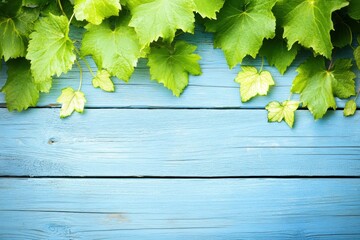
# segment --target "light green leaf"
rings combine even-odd
[[[49,16],[41,19],[35,23],[34,27],[35,31],[30,34],[31,41],[29,42],[28,53],[25,57],[31,61],[31,66],[32,74],[36,83],[46,82],[49,81],[54,74],[59,76],[71,69],[76,57],[75,53],[73,52],[74,46],[68,35],[69,31],[68,20],[65,16],[56,16],[49,13]]]
[[[86,20],[91,23],[97,25],[101,24],[102,20],[106,18],[112,16],[118,15],[121,8],[121,6],[119,2],[119,0],[75,0],[74,12],[75,14],[76,19],[80,21]]]
[[[359,70],[360,68],[360,46],[358,46],[354,51],[354,57],[356,64]]]
[[[281,103],[276,101],[270,102],[266,107],[267,112],[268,110],[268,121],[271,122],[280,122],[284,120],[288,124],[290,128],[292,128],[294,123],[294,114],[297,109],[299,106],[299,102],[297,101],[292,101],[288,100]]]
[[[270,72],[266,71],[262,71],[259,73],[256,68],[248,66],[242,66],[240,71],[234,81],[240,84],[240,93],[242,102],[246,102],[252,98],[257,95],[263,95],[261,96],[267,95],[270,86],[275,85],[275,83],[272,77]]]
[[[110,92],[114,92],[114,85],[111,79],[110,80],[110,75],[108,71],[104,70],[99,70],[94,78],[93,77],[92,83],[95,88],[99,88],[105,91]]]
[[[268,61],[271,66],[275,66],[278,69],[281,74],[284,74],[287,69],[291,64],[294,60],[296,56],[299,49],[299,45],[296,44],[292,46],[292,47],[289,51],[287,48],[287,43],[280,37],[275,37],[275,38],[267,40],[264,41],[261,49],[260,52],[261,55],[266,57]]]
[[[249,55],[255,58],[265,38],[273,38],[275,35],[275,18],[271,10],[277,0],[255,0],[251,1],[245,0],[227,0],[218,15],[216,21],[211,21],[206,24],[207,31],[215,31],[214,47],[223,49],[228,65],[232,68],[237,64],[242,62],[243,58],[248,55]]]
[[[356,103],[355,100],[349,100],[346,104],[343,112],[344,116],[351,116],[355,114],[357,106],[356,107]]]
[[[348,7],[348,12],[349,16],[356,20],[360,20],[360,1],[358,0],[350,0],[350,3]]]
[[[193,11],[195,10],[195,6],[192,0],[153,0],[140,5],[139,5],[132,10],[132,14],[133,16],[130,22],[129,26],[134,27],[141,42],[142,46],[146,46],[152,42],[158,40],[160,37],[170,42],[174,39],[176,31],[179,29],[185,32],[193,33],[194,29],[194,22],[195,20]]]
[[[195,4],[196,8],[196,10],[195,11],[199,13],[203,18],[216,19],[216,13],[223,7],[225,0],[193,0]]]
[[[20,58],[15,60],[9,60],[7,63],[8,70],[7,71],[7,75],[8,77],[5,85],[1,90],[5,95],[5,99],[7,104],[7,108],[11,111],[15,110],[20,111],[25,110],[29,107],[36,106],[37,102],[39,98],[39,92],[36,85],[34,84],[30,69],[30,63],[23,58]]]
[[[327,111],[328,108],[336,109],[336,104],[334,96],[345,98],[349,97],[355,94],[355,81],[354,83],[355,74],[350,71],[351,65],[350,60],[337,60],[334,64],[334,69],[328,70],[325,66],[324,58],[320,57],[316,58],[312,57],[299,66],[297,70],[298,74],[293,82],[291,90],[294,93],[300,93],[300,99],[304,107],[307,106],[314,117],[316,119],[322,118]]]
[[[84,108],[86,101],[86,99],[84,93],[80,91],[76,91],[70,87],[68,87],[63,89],[61,94],[57,100],[57,102],[62,104],[62,106],[60,110],[60,117],[63,118],[70,116],[74,111],[81,113],[83,113]]]
[[[128,81],[133,72],[138,60],[142,56],[141,47],[134,29],[128,26],[128,18],[120,18],[111,23],[107,19],[100,25],[94,25],[90,24],[86,26],[87,31],[84,35],[82,43],[81,51],[83,55],[92,55],[99,69],[106,69],[110,74],[119,78],[125,81]],[[115,27],[113,29],[112,25],[113,23]]]
[[[284,29],[283,37],[288,40],[288,49],[291,49],[294,43],[299,42],[303,47],[312,48],[317,53],[331,59],[331,55],[333,47],[331,42],[330,31],[333,30],[333,24],[331,18],[332,12],[342,8],[348,5],[347,0],[291,0],[279,0],[274,11],[281,25]]]
[[[189,77],[189,73],[193,75],[200,75],[201,71],[200,66],[198,62],[201,59],[199,55],[192,53],[196,50],[196,46],[187,43],[183,41],[177,41],[173,47],[164,46],[152,48],[148,58],[149,59],[148,64],[150,68],[151,79],[163,84],[167,88],[171,90],[176,97],[180,96],[184,89],[188,84]]]
[[[14,16],[8,17],[4,17],[0,15],[0,48],[2,49],[0,57],[4,56],[5,61],[11,58],[23,57],[26,55],[26,51],[28,40],[29,35],[33,28],[33,24],[39,15],[39,11],[37,9],[33,9],[19,8],[16,12]]]

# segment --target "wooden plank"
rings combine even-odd
[[[174,97],[171,92],[155,82],[150,80],[149,71],[144,60],[140,62],[138,67],[128,84],[114,78],[117,91],[114,93],[107,93],[98,89],[94,89],[91,84],[91,74],[83,64],[84,74],[83,90],[88,100],[86,107],[157,107],[180,108],[188,107],[201,108],[220,108],[225,107],[258,108],[262,108],[269,102],[273,100],[282,101],[288,99],[290,92],[290,88],[292,81],[296,75],[296,68],[309,55],[306,53],[301,53],[285,75],[281,76],[276,69],[265,64],[264,69],[269,70],[272,74],[277,84],[271,91],[268,97],[258,97],[247,103],[241,103],[238,84],[233,81],[239,71],[239,65],[230,71],[228,67],[222,51],[218,49],[213,49],[212,40],[212,34],[200,32],[199,29],[195,36],[189,36],[185,37],[188,41],[198,45],[198,53],[202,56],[201,65],[203,71],[203,75],[196,77],[190,77],[190,85],[185,91],[181,98]],[[79,73],[78,69],[75,65],[73,70],[54,81],[53,88],[50,94],[42,94],[38,106],[52,106],[57,105],[56,100],[64,87],[71,86],[77,89],[79,80]],[[259,68],[261,64],[261,60],[248,58],[244,60],[243,65],[252,65]],[[0,86],[6,83],[6,70],[5,66],[0,74]],[[338,52],[338,57],[348,57],[352,55],[351,51]],[[4,104],[4,95],[0,92],[0,104]],[[345,102],[338,99],[338,106],[343,107]],[[97,71],[93,61],[90,61],[93,70]],[[298,97],[294,95],[294,100]],[[357,71],[359,77],[360,71]]]
[[[343,119],[341,111],[333,111],[324,119],[315,122],[308,111],[298,111],[296,115],[297,121],[293,130],[284,123],[267,123],[265,110],[178,110],[120,109],[87,109],[84,115],[76,114],[69,118],[62,120],[58,118],[59,109],[32,109],[24,113],[7,113],[5,109],[0,109],[0,175],[5,176],[130,176],[284,176],[292,175],[311,176],[327,176],[331,175],[348,176],[360,176],[360,130],[358,126],[360,115]]]
[[[214,180],[204,179],[91,179],[11,179],[1,178],[0,183],[0,239],[156,239],[308,239],[360,239],[360,179],[218,179]]]

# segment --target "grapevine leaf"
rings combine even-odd
[[[227,62],[231,69],[238,63],[241,63],[243,59],[247,54],[255,58],[263,42],[264,38],[273,38],[275,35],[275,18],[271,11],[271,10],[277,0],[255,0],[251,1],[243,0],[227,0],[218,15],[216,21],[207,22],[206,27],[207,31],[215,31],[214,47],[223,49]]]
[[[360,46],[358,46],[354,51],[354,58],[357,65],[358,69],[360,69]]]
[[[195,6],[193,0],[153,0],[140,5],[139,5],[132,10],[132,14],[133,16],[130,22],[129,26],[134,27],[143,46],[145,46],[156,40],[160,37],[170,42],[174,39],[176,31],[179,29],[185,32],[193,33],[194,29],[194,22],[195,20],[193,11],[195,10]]]
[[[31,8],[42,7],[46,5],[51,1],[49,0],[22,0],[22,4],[23,6]]]
[[[197,12],[204,18],[216,19],[216,13],[223,7],[225,0],[210,0],[212,1],[206,0],[193,0],[195,4],[196,8],[195,12],[196,11]]]
[[[351,70],[352,64],[352,60],[350,59],[339,59],[335,61],[334,66],[332,73],[332,84],[334,96],[340,98],[344,99],[354,95],[356,94],[355,87],[355,77],[356,77],[355,73]]]
[[[279,0],[275,8],[275,12],[278,19],[284,29],[283,37],[288,40],[288,48],[289,50],[296,41],[306,48],[312,48],[315,52],[324,56],[330,59],[333,46],[332,45],[330,35],[330,31],[333,30],[333,24],[331,19],[331,15],[333,11],[343,8],[349,4],[346,0],[300,0]]]
[[[297,109],[299,105],[299,101],[293,101],[287,100],[282,103],[275,101],[270,102],[266,107],[266,109],[268,112],[268,121],[271,122],[280,122],[284,120],[288,124],[290,128],[292,128],[294,123],[294,113]]]
[[[27,59],[31,60],[31,69],[35,82],[38,83],[49,81],[54,74],[59,76],[71,69],[76,57],[73,51],[74,50],[74,46],[68,35],[69,31],[68,20],[65,16],[56,16],[49,13],[49,16],[41,19],[35,23],[34,27],[35,31],[30,34],[30,38],[28,50]]]
[[[294,93],[300,93],[300,99],[304,106],[307,106],[315,119],[319,119],[326,113],[328,108],[336,109],[336,104],[334,96],[345,98],[355,94],[355,81],[354,83],[355,74],[350,70],[351,66],[351,60],[337,60],[334,64],[334,70],[328,70],[325,66],[324,58],[320,57],[316,58],[312,57],[299,66],[297,70],[298,74],[293,82],[291,90]]]
[[[285,41],[280,37],[276,37],[272,39],[265,40],[261,49],[260,52],[261,55],[266,57],[268,61],[271,66],[275,66],[278,69],[281,74],[284,74],[287,69],[291,64],[294,60],[296,56],[299,49],[299,45],[298,44],[294,44],[290,50],[287,49],[287,45]]]
[[[94,78],[93,77],[92,83],[95,88],[99,88],[105,91],[110,92],[114,92],[114,85],[111,79],[110,80],[110,75],[108,71],[104,70],[99,70]]]
[[[33,9],[19,8],[16,12],[14,16],[10,16],[4,17],[0,16],[0,47],[2,50],[2,54],[0,55],[0,59],[3,55],[6,62],[10,58],[24,57],[26,55],[26,51],[28,40],[29,35],[33,28],[33,24],[39,15],[39,11],[37,9]]]
[[[200,60],[200,56],[193,53],[196,49],[196,46],[187,43],[183,41],[177,41],[173,47],[169,47],[165,46],[157,47],[152,48],[150,53],[148,56],[148,65],[150,68],[151,79],[163,84],[167,88],[171,90],[175,96],[179,97],[180,95],[188,84],[189,77],[189,73],[193,75],[200,75],[201,71],[200,66],[198,62]]]
[[[57,102],[62,104],[62,106],[60,112],[60,117],[63,118],[70,116],[73,112],[74,111],[81,113],[83,113],[85,102],[86,104],[86,99],[84,93],[80,91],[76,91],[70,87],[68,87],[63,89],[61,94],[57,100]]]
[[[358,0],[350,0],[350,3],[348,7],[348,13],[350,17],[356,20],[360,20],[360,1]]]
[[[357,106],[356,107],[356,103],[355,100],[349,100],[346,104],[343,112],[344,116],[351,116],[355,114]]]
[[[86,20],[91,23],[97,25],[101,24],[102,20],[106,18],[111,16],[118,15],[121,8],[121,6],[119,2],[119,0],[100,0],[102,1],[96,0],[75,0],[74,12],[75,14],[76,19],[80,21]]]
[[[37,82],[35,83],[37,87],[40,92],[49,93],[52,86],[52,79],[49,79],[49,80],[41,82]]]
[[[266,71],[264,71],[258,72],[256,68],[248,66],[243,66],[241,67],[242,71],[240,71],[235,79],[235,81],[241,85],[240,88],[240,93],[242,102],[246,102],[252,98],[257,95],[263,95],[261,96],[267,95],[270,86],[275,85],[275,83],[272,77],[270,72]]]
[[[36,84],[34,84],[30,69],[30,63],[23,58],[17,58],[19,59],[7,61],[7,67],[8,65],[7,75],[8,77],[5,85],[1,90],[5,95],[6,102],[7,104],[7,108],[11,111],[15,110],[20,111],[25,110],[29,107],[36,106],[37,102],[39,98],[39,92],[37,88]]]
[[[335,47],[342,48],[348,45],[351,45],[352,41],[352,32],[350,27],[341,19],[340,18],[338,22],[334,22],[334,27],[335,31],[332,31],[331,34],[331,38],[332,42]]]
[[[133,28],[128,27],[128,18],[118,18],[114,24],[115,28],[112,28],[111,24],[107,19],[100,25],[96,25],[90,24],[86,26],[87,31],[84,35],[82,43],[81,51],[83,55],[92,55],[99,69],[106,69],[110,74],[119,78],[127,82],[133,72],[138,60],[142,56],[141,47],[138,38]]]

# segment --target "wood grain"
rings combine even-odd
[[[155,239],[317,239],[360,239],[360,179],[339,180],[335,179],[261,179],[174,180],[142,179],[10,179],[2,178],[0,182],[0,239]]]
[[[310,54],[306,52],[301,53],[283,77],[274,67],[269,67],[265,61],[264,69],[271,72],[276,82],[276,86],[271,89],[268,97],[258,97],[247,103],[242,103],[240,99],[239,85],[233,81],[240,69],[239,65],[230,71],[225,59],[223,52],[219,49],[214,49],[212,44],[213,40],[212,34],[203,32],[198,27],[195,35],[187,35],[182,38],[198,46],[197,53],[201,55],[202,59],[200,63],[203,71],[202,75],[197,77],[191,76],[189,86],[180,98],[173,97],[170,91],[154,81],[150,80],[149,70],[145,60],[141,60],[136,70],[128,84],[114,78],[116,89],[116,93],[107,93],[98,89],[94,89],[91,84],[91,74],[83,63],[84,74],[83,91],[86,95],[87,101],[86,107],[121,107],[144,108],[148,107],[157,108],[230,108],[264,108],[270,101],[275,100],[282,101],[288,99],[290,92],[290,88],[292,81],[296,75],[296,69]],[[70,86],[77,89],[79,82],[79,69],[74,65],[72,71],[55,79],[51,93],[47,94],[42,94],[38,106],[58,106],[56,100],[61,93],[61,89]],[[259,68],[261,64],[261,59],[253,59],[249,57],[244,60],[242,64],[255,66]],[[338,58],[348,57],[352,55],[351,49],[338,52],[337,55]],[[0,87],[6,82],[6,67],[0,71]],[[337,100],[338,106],[343,108],[345,101],[342,100]],[[0,104],[4,104],[4,95],[0,92]],[[93,61],[89,60],[92,68],[96,73],[96,67]],[[354,69],[359,77],[360,72],[354,67]],[[80,33],[75,33],[75,37],[79,38]],[[292,97],[296,99],[299,97],[295,95]]]
[[[64,120],[58,118],[59,109],[32,109],[24,113],[7,113],[5,109],[0,109],[0,175],[61,176],[211,176],[285,176],[293,175],[306,176],[360,176],[360,130],[358,126],[360,115],[350,118],[343,118],[341,111],[332,112],[324,119],[315,122],[308,111],[297,111],[297,121],[293,130],[284,123],[267,123],[265,110],[174,110],[122,109],[87,109],[84,115],[76,114]]]

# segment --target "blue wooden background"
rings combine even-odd
[[[86,71],[83,89],[88,100],[84,115],[76,114],[66,119],[59,119],[59,105],[55,102],[62,88],[70,85],[77,89],[79,73],[77,68],[55,80],[52,93],[41,96],[38,106],[22,113],[10,112],[5,108],[4,95],[0,96],[0,239],[250,239],[360,239],[360,114],[350,118],[342,118],[343,101],[338,101],[339,110],[329,112],[324,119],[315,121],[307,110],[297,110],[295,128],[291,129],[284,123],[267,123],[264,107],[271,100],[287,100],[297,65],[307,57],[303,52],[283,77],[275,69],[265,66],[273,75],[277,83],[267,97],[259,97],[245,104],[240,101],[239,86],[233,81],[240,67],[229,70],[222,52],[212,48],[212,36],[198,31],[195,36],[186,39],[199,45],[197,52],[201,55],[202,76],[190,78],[190,84],[180,99],[172,97],[172,93],[150,79],[146,62],[142,60],[128,85],[115,79],[116,93],[106,93],[92,87],[90,73]],[[260,60],[247,59],[243,64],[260,65]],[[0,76],[0,85],[5,84],[5,67]],[[339,55],[347,56],[351,53],[345,51]]]

